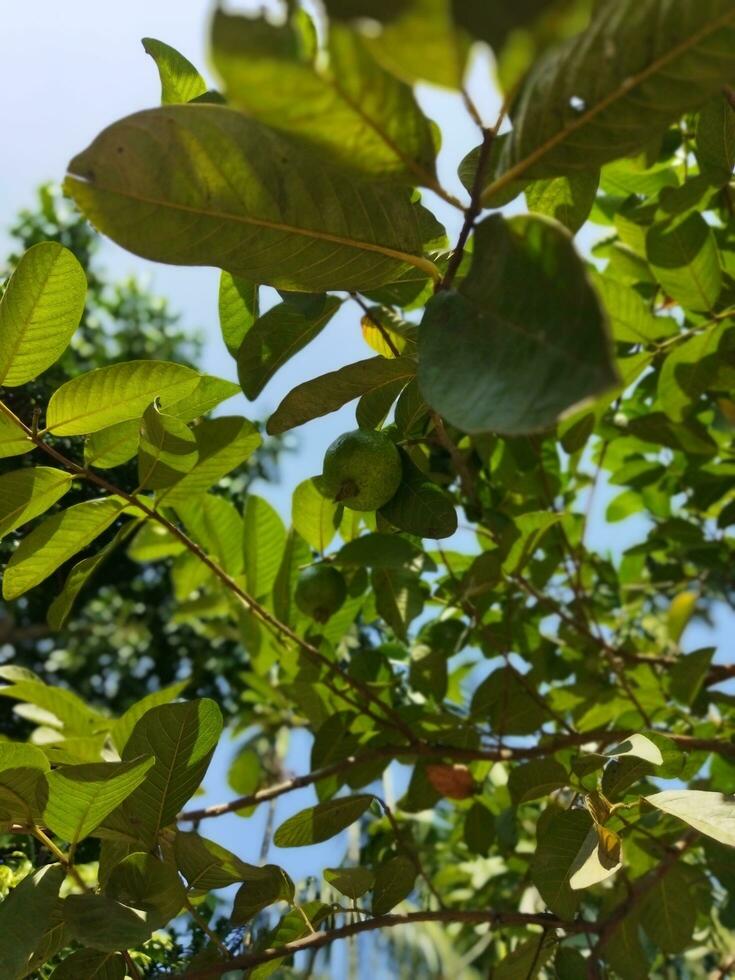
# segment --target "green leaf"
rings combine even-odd
[[[652,741],[643,734],[633,734],[615,748],[608,750],[605,754],[615,758],[630,756],[640,759],[656,766],[663,765],[664,760],[660,748]]]
[[[591,274],[591,280],[609,318],[613,340],[621,342],[635,344],[649,345],[657,340],[672,336],[678,332],[678,325],[673,318],[653,315],[639,294],[632,288],[594,270]]]
[[[0,459],[6,458],[27,453],[33,450],[35,446],[29,435],[23,430],[18,422],[14,421],[16,417],[0,402]]]
[[[126,857],[111,870],[105,885],[105,894],[121,903],[146,912],[149,923],[155,928],[164,926],[182,910],[186,899],[186,890],[173,865],[165,863],[148,853],[134,852]]]
[[[157,398],[164,396],[170,400],[186,397],[196,386],[200,376],[195,371],[182,365],[160,361],[133,360],[100,368],[78,376],[65,383],[53,393],[48,405],[46,420],[47,429],[57,436],[81,435],[95,432],[119,422],[140,418],[148,406]]]
[[[592,819],[585,810],[555,811],[539,829],[539,841],[531,867],[531,879],[549,908],[558,916],[565,919],[574,918],[581,897],[571,889],[569,882],[572,866],[592,827]]]
[[[512,768],[509,775],[508,787],[513,805],[518,805],[547,796],[554,790],[567,785],[569,777],[563,766],[555,760],[551,758],[532,760],[522,765]]]
[[[324,870],[324,879],[341,894],[350,899],[356,900],[372,889],[375,881],[375,875],[370,869],[359,867],[349,868],[328,868]]]
[[[49,772],[50,766],[46,755],[39,749],[32,745],[8,742],[0,744],[0,821],[9,830],[12,823],[28,823],[41,818],[40,809],[46,792],[45,775]]]
[[[569,870],[569,884],[572,890],[582,890],[593,886],[606,880],[616,874],[622,866],[623,855],[621,841],[615,833],[595,823],[590,829]]]
[[[666,953],[674,954],[682,952],[691,941],[696,922],[697,912],[697,903],[690,888],[686,873],[683,868],[673,865],[664,876],[660,876],[651,889],[645,893],[641,903],[641,923],[652,942]]]
[[[79,594],[99,568],[110,556],[133,532],[137,526],[137,522],[131,521],[121,527],[110,541],[96,554],[90,557],[83,559],[72,567],[65,582],[62,590],[49,607],[47,613],[47,623],[52,630],[57,631],[61,629],[65,623]]]
[[[259,912],[278,901],[293,902],[295,891],[292,881],[280,867],[273,865],[266,865],[261,868],[252,868],[250,876],[236,894],[231,919],[234,924],[240,924],[248,921]]]
[[[731,798],[719,793],[696,790],[669,790],[645,797],[646,801],[661,811],[677,818],[707,836],[726,845],[735,846],[735,799]]]
[[[174,48],[158,40],[151,38],[144,38],[142,42],[144,49],[153,59],[157,67],[161,83],[161,104],[188,103],[207,92],[207,84],[194,66]]]
[[[65,188],[95,226],[122,246],[146,258],[181,265],[217,265],[236,276],[290,290],[370,289],[393,281],[413,265],[432,277],[438,276],[434,265],[422,257],[427,212],[411,201],[409,190],[357,181],[343,171],[305,154],[300,146],[237,111],[216,105],[185,105],[145,111],[113,124],[71,162]],[[190,175],[185,183],[177,178],[183,171]]]
[[[732,78],[735,71],[735,12],[728,0],[687,0],[662,6],[657,0],[605,0],[597,4],[587,31],[551,49],[532,69],[513,108],[513,130],[503,153],[504,174],[485,191],[486,199],[519,177],[539,179],[595,168],[613,159],[628,156],[646,146],[684,113],[699,107]],[[615,56],[610,56],[610,43],[615,44]]]
[[[269,948],[279,947],[302,938],[309,934],[313,928],[318,928],[322,921],[331,914],[333,908],[315,900],[304,903],[298,908],[292,910],[282,917],[276,928],[266,935],[263,944]],[[272,960],[255,967],[252,971],[248,980],[264,980],[272,975],[283,964],[283,958]]]
[[[239,385],[229,381],[210,375],[200,375],[196,385],[192,391],[182,398],[175,400],[174,396],[164,397],[161,401],[162,407],[167,414],[183,421],[188,422],[199,419],[213,409],[240,392]]]
[[[722,288],[722,272],[714,233],[700,213],[692,212],[683,220],[678,219],[665,223],[653,224],[646,236],[646,254],[650,267],[665,293],[686,309],[701,311],[711,311],[716,303]]]
[[[228,416],[203,421],[193,430],[197,446],[198,460],[195,466],[171,488],[161,491],[158,499],[170,506],[188,502],[195,496],[203,493],[233,470],[245,463],[262,442],[260,435],[253,423],[240,417]]]
[[[0,905],[0,958],[2,962],[3,976],[9,980],[19,980],[26,975],[26,967],[48,926],[58,899],[59,890],[65,877],[65,870],[59,864],[52,864],[30,874],[10,893]]]
[[[408,626],[422,613],[426,596],[426,589],[419,576],[413,572],[403,569],[375,567],[371,575],[371,583],[375,598],[376,611],[402,640],[406,637]]]
[[[112,741],[118,752],[122,753],[133,730],[138,721],[152,708],[169,703],[179,697],[189,683],[187,679],[170,685],[143,697],[131,706],[120,718],[113,722],[110,733]]]
[[[435,186],[435,146],[430,124],[422,113],[410,87],[379,66],[358,34],[334,23],[329,30],[328,65],[302,51],[297,30],[288,24],[277,28],[264,19],[228,15],[220,10],[215,15],[212,32],[212,47],[215,66],[224,80],[229,101],[255,119],[293,135],[337,163],[365,177],[402,181],[411,185]]]
[[[248,592],[257,598],[268,595],[272,590],[283,554],[286,541],[286,533],[284,525],[279,515],[265,499],[251,494],[247,496],[243,516],[244,535],[243,539],[244,567]]]
[[[714,382],[721,363],[718,352],[728,327],[728,323],[720,323],[691,337],[676,347],[666,356],[658,377],[658,395],[662,408],[671,419],[679,423],[696,411],[701,397]]]
[[[421,556],[421,550],[409,540],[394,534],[372,533],[357,538],[344,545],[334,558],[339,564],[383,568],[399,568],[410,564]]]
[[[357,362],[299,385],[288,394],[268,421],[266,430],[273,436],[335,411],[356,398],[393,384],[399,380],[407,382],[416,375],[416,362],[409,358],[388,358],[377,357]]]
[[[29,671],[20,673],[12,667],[0,668],[0,678],[10,681],[7,685],[0,687],[0,695],[31,704],[52,715],[58,720],[58,727],[63,728],[67,734],[86,736],[104,725],[104,716],[93,710],[74,693],[57,686],[48,685]],[[51,720],[47,724],[55,724]]]
[[[178,830],[174,844],[174,850],[178,869],[183,875],[192,889],[207,891],[227,887],[232,884],[257,877],[256,872],[261,872],[265,869],[256,868],[243,862],[235,855],[218,844],[192,832],[186,833]]]
[[[323,296],[306,312],[289,303],[283,303],[274,307],[257,320],[247,332],[236,355],[239,381],[245,395],[252,400],[260,394],[268,382],[289,359],[315,339],[341,306],[342,301],[337,297]]]
[[[470,807],[465,816],[464,829],[464,842],[471,854],[486,857],[496,837],[496,821],[492,812],[481,802],[475,802]]]
[[[273,586],[272,599],[274,612],[277,618],[288,625],[293,626],[301,615],[294,603],[294,593],[296,582],[301,570],[312,561],[311,551],[305,541],[292,529],[287,536],[281,559]]]
[[[702,689],[709,671],[715,651],[713,647],[698,650],[679,658],[669,671],[669,681],[671,693],[681,703],[688,706],[694,703]]]
[[[603,311],[567,234],[555,223],[531,215],[509,220],[494,215],[477,227],[472,268],[458,291],[440,292],[428,305],[419,334],[419,382],[425,400],[452,424],[469,433],[493,431],[511,435],[529,434],[552,426],[560,414],[585,399],[601,394],[617,383]]]
[[[370,795],[355,795],[331,800],[303,810],[286,820],[275,832],[274,843],[279,847],[296,847],[323,842],[335,836],[359,819],[373,802],[374,797]]]
[[[582,227],[588,218],[596,197],[599,184],[599,173],[591,171],[531,183],[525,190],[526,200],[530,211],[545,215],[556,220],[574,234]]]
[[[3,578],[3,595],[6,600],[15,599],[43,581],[65,562],[90,544],[120,516],[128,505],[123,499],[114,496],[81,502],[46,519],[24,538],[8,562]]]
[[[218,308],[221,333],[229,353],[236,358],[244,338],[258,318],[260,309],[258,285],[223,271],[220,277]]]
[[[456,513],[451,497],[437,485],[426,478],[422,472],[413,464],[407,454],[402,453],[403,477],[398,490],[391,500],[379,510],[380,515],[400,530],[418,537],[438,539],[449,537],[457,530],[458,522]]]
[[[530,560],[551,528],[563,521],[563,515],[543,511],[526,513],[519,516],[504,537],[503,544],[508,550],[502,562],[502,569],[507,574],[517,574]]]
[[[145,410],[140,432],[140,443],[138,459],[138,481],[140,487],[158,490],[171,486],[192,470],[198,461],[198,449],[194,433],[185,423],[173,417],[161,413],[156,404],[152,404]]]
[[[715,186],[723,186],[729,183],[735,166],[735,109],[723,95],[719,94],[704,106],[699,115],[696,134],[696,152],[701,171]]]
[[[541,970],[553,955],[556,947],[556,941],[554,935],[545,930],[540,935],[536,935],[517,946],[512,952],[505,956],[492,973],[493,980],[535,980]]]
[[[526,690],[529,685],[533,691],[533,680],[523,685],[516,670],[505,666],[492,672],[475,690],[471,704],[472,714],[481,716],[489,722],[497,733],[517,735],[529,734],[538,730],[549,717],[543,706]]]
[[[142,783],[154,763],[154,758],[148,756],[126,762],[104,762],[60,767],[47,775],[48,797],[44,811],[44,819],[47,825],[57,836],[74,846],[86,837]]]
[[[375,878],[371,908],[374,915],[381,915],[386,914],[407,898],[413,890],[417,873],[416,865],[409,858],[399,855],[379,864],[375,870]]]
[[[84,946],[101,951],[112,952],[122,949],[134,948],[147,940],[154,928],[148,921],[148,915],[144,911],[124,905],[106,896],[88,893],[68,895],[63,904],[65,921],[72,937]]]
[[[87,285],[85,273],[75,256],[67,249],[55,242],[41,242],[30,249],[22,256],[0,301],[0,383],[7,387],[16,387],[31,381],[57,361],[66,348],[80,321],[84,309]]]
[[[57,469],[39,466],[26,468],[0,475],[0,538],[43,513],[61,498],[71,487],[72,475]]]
[[[125,980],[126,974],[126,966],[124,958],[120,953],[114,952],[105,953],[86,949],[80,949],[73,952],[58,965],[51,976],[51,980],[79,980],[83,977],[87,980]]]
[[[323,554],[335,535],[338,506],[320,493],[314,479],[307,479],[298,485],[292,495],[292,519],[293,527],[312,548]]]
[[[182,501],[176,504],[176,509],[191,537],[230,574],[236,576],[243,572],[243,520],[235,505],[227,498],[210,494],[204,494],[186,503]]]
[[[122,752],[123,762],[152,754],[156,762],[142,784],[122,803],[121,812],[127,829],[148,846],[152,846],[161,830],[172,822],[181,808],[197,790],[207,769],[222,730],[222,714],[214,701],[202,699],[191,702],[161,705],[149,709],[137,722]]]
[[[132,418],[112,425],[99,430],[88,437],[85,442],[84,453],[85,463],[92,465],[96,468],[112,468],[121,465],[129,460],[137,453],[140,439],[140,422],[138,418]]]

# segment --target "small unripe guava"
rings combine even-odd
[[[320,623],[326,623],[331,616],[341,608],[347,596],[347,587],[344,577],[335,567],[321,564],[313,566],[302,571],[298,578],[295,591],[295,601],[301,611]]]
[[[341,435],[328,448],[324,458],[322,488],[326,496],[350,509],[357,511],[374,511],[388,503],[398,490],[402,477],[402,465],[399,452],[389,436],[379,431],[358,429]]]

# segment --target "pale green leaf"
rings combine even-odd
[[[427,595],[427,590],[418,575],[405,569],[396,568],[374,567],[371,576],[371,583],[374,594],[377,612],[400,638],[405,639],[408,627],[414,619],[421,615]]]
[[[207,90],[206,83],[197,70],[188,60],[175,49],[167,44],[153,38],[144,38],[142,42],[144,49],[153,59],[157,67],[161,83],[161,102],[165,104],[186,103],[204,94]]]
[[[103,726],[106,718],[88,706],[78,695],[57,685],[48,685],[30,672],[19,674],[15,668],[0,668],[0,678],[9,682],[0,688],[0,695],[33,705],[52,716],[50,723],[56,727],[63,728],[67,734],[86,736]]]
[[[341,894],[350,899],[356,900],[372,889],[375,882],[375,875],[369,868],[357,867],[346,868],[328,868],[324,870],[324,879]]]
[[[72,475],[53,468],[40,466],[25,468],[0,475],[0,538],[43,513],[61,498],[71,487]]]
[[[197,464],[199,453],[194,433],[184,422],[162,413],[155,403],[145,409],[140,432],[140,442],[138,458],[138,481],[140,487],[158,490],[171,486],[189,472]]]
[[[320,843],[335,836],[359,819],[373,802],[374,797],[370,795],[358,795],[335,799],[303,810],[286,820],[275,832],[274,842],[277,847],[296,847]]]
[[[292,495],[292,526],[313,549],[323,554],[335,535],[338,506],[320,493],[314,479],[307,479],[298,485]]]
[[[176,510],[191,537],[231,575],[236,576],[242,573],[244,566],[242,543],[243,535],[243,519],[234,504],[227,498],[210,494],[204,494],[188,502],[181,500],[176,505]]]
[[[571,175],[532,182],[525,190],[526,200],[530,211],[545,215],[556,220],[574,234],[582,227],[588,218],[596,197],[599,183],[599,175],[595,170]]]
[[[591,274],[592,282],[608,315],[613,339],[620,342],[636,344],[649,345],[657,340],[675,335],[679,329],[674,318],[653,315],[640,295],[632,288],[594,270]]]
[[[181,398],[177,398],[174,393],[169,397],[164,396],[161,400],[161,405],[166,414],[186,422],[192,421],[200,418],[225,401],[240,393],[239,387],[236,383],[225,380],[218,377],[204,374],[200,375],[197,383],[193,390]]]
[[[86,464],[103,469],[117,467],[131,459],[138,450],[140,435],[140,420],[136,417],[105,427],[91,434],[85,441],[84,456]]]
[[[683,220],[678,220],[652,225],[646,236],[646,255],[650,266],[665,293],[686,309],[698,311],[712,311],[718,299],[722,288],[722,272],[715,237],[712,229],[699,212],[692,212]]]
[[[547,930],[521,943],[510,953],[504,957],[492,973],[493,980],[534,980],[553,955],[556,945],[556,940],[554,935]]]
[[[569,870],[569,886],[574,891],[586,889],[604,881],[616,874],[622,866],[623,857],[621,841],[615,833],[595,823],[589,831]]]
[[[679,423],[696,411],[701,397],[714,382],[721,364],[718,352],[729,325],[723,322],[690,337],[670,351],[664,361],[658,376],[658,394],[661,406],[668,416]]]
[[[31,381],[57,361],[66,348],[80,321],[84,308],[87,285],[85,273],[75,256],[67,249],[55,242],[40,242],[23,255],[0,301],[0,382],[7,387],[15,387]]]
[[[220,279],[218,307],[221,332],[229,353],[236,358],[244,338],[259,317],[259,288],[257,284],[234,276],[227,272],[222,272]]]
[[[645,798],[651,805],[664,812],[679,819],[701,833],[729,846],[735,846],[735,798],[720,793],[697,790],[670,790],[651,795]]]
[[[255,597],[267,596],[273,587],[283,553],[286,540],[286,531],[282,520],[267,500],[252,494],[247,497],[243,515],[244,533],[243,540],[244,568],[248,591]]]
[[[151,708],[167,704],[177,699],[189,684],[188,679],[173,684],[145,696],[134,704],[118,719],[111,724],[111,737],[117,751],[122,753],[133,730],[139,719],[143,717]]]
[[[17,418],[0,402],[0,459],[26,454],[35,448],[34,444],[30,437],[14,419]]]
[[[664,760],[660,748],[652,741],[643,734],[633,734],[615,748],[608,750],[605,754],[616,758],[630,756],[643,760],[657,766],[663,765]]]
[[[186,551],[186,546],[165,527],[151,518],[141,526],[126,553],[135,561],[144,562],[158,561],[165,558],[178,556]]]

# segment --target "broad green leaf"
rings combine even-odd
[[[177,831],[174,845],[177,866],[192,889],[206,891],[222,888],[244,880],[250,872],[251,866],[245,864],[235,855],[218,844],[200,836],[198,833]]]
[[[466,813],[464,825],[464,842],[472,854],[486,857],[496,838],[496,821],[493,813],[482,802],[474,802]]]
[[[244,338],[260,315],[259,292],[258,285],[244,279],[234,276],[227,272],[221,272],[218,305],[220,328],[226,347],[232,356],[236,358]]]
[[[605,754],[615,758],[630,756],[643,760],[657,766],[662,765],[664,760],[660,748],[652,741],[643,734],[633,734],[615,748],[608,750]]]
[[[120,516],[128,505],[126,501],[116,497],[107,497],[82,502],[59,512],[47,518],[23,539],[7,564],[3,578],[3,596],[8,600],[17,598],[43,581],[65,562],[90,544]]]
[[[149,925],[162,927],[178,915],[185,903],[186,890],[173,865],[165,863],[148,853],[134,852],[126,857],[111,870],[105,885],[105,894],[117,901],[147,913]]]
[[[417,872],[415,864],[407,857],[399,855],[379,864],[375,870],[375,880],[373,888],[372,911],[374,915],[381,915],[386,914],[407,898],[413,890]]]
[[[189,472],[198,462],[198,449],[194,433],[184,422],[162,413],[155,403],[145,410],[141,427],[138,460],[138,481],[140,487],[158,490],[171,486]]]
[[[649,345],[657,340],[672,336],[678,332],[679,326],[673,318],[653,315],[640,295],[632,288],[614,279],[595,271],[591,273],[591,280],[609,318],[612,336],[615,341],[636,344]]]
[[[508,551],[502,562],[502,569],[507,574],[516,574],[524,567],[533,556],[543,539],[549,531],[563,520],[563,515],[541,511],[525,513],[516,519],[511,529],[506,532],[503,542]]]
[[[502,734],[520,735],[535,732],[549,717],[539,701],[542,696],[533,697],[529,690],[533,691],[532,682],[522,683],[518,673],[512,667],[502,667],[492,672],[475,690],[471,703],[472,713],[481,716],[485,721],[489,721],[495,731]]]
[[[40,242],[23,255],[14,272],[0,301],[0,383],[7,387],[15,387],[31,381],[57,361],[66,348],[80,321],[84,309],[87,285],[85,273],[75,256],[67,249],[55,242]]]
[[[669,790],[645,797],[648,803],[667,814],[675,817],[707,836],[729,846],[735,846],[735,799],[719,793],[696,790]]]
[[[604,881],[616,874],[622,866],[623,857],[621,839],[613,832],[598,824],[593,824],[586,837],[569,870],[569,886],[574,891],[586,889]]]
[[[241,574],[244,568],[242,543],[243,533],[243,520],[235,505],[227,498],[210,494],[204,494],[191,501],[181,501],[176,504],[176,509],[191,537],[230,574],[236,576]]]
[[[514,806],[548,796],[552,791],[567,785],[569,777],[563,766],[553,758],[532,760],[522,765],[512,768],[509,775],[508,787]]]
[[[556,947],[555,937],[547,930],[523,942],[504,958],[493,971],[493,980],[534,980],[553,955]]]
[[[153,59],[157,67],[161,83],[161,102],[165,104],[186,103],[204,94],[207,90],[206,83],[197,70],[183,55],[167,44],[153,38],[144,38],[142,42],[144,49]]]
[[[70,895],[63,901],[64,918],[72,937],[84,946],[96,950],[112,952],[122,949],[134,948],[147,940],[155,927],[149,923],[147,913],[120,903],[104,895],[88,893]]]
[[[659,877],[652,888],[644,894],[641,904],[641,923],[646,932],[655,945],[667,953],[674,954],[682,952],[690,942],[695,928],[697,913],[697,903],[689,886],[687,876],[683,869],[677,865],[673,865],[665,875]]]
[[[292,495],[292,524],[301,537],[314,549],[323,554],[335,535],[338,506],[320,493],[314,479],[307,479],[298,485]]]
[[[573,175],[532,182],[525,190],[526,200],[530,211],[545,215],[556,220],[574,234],[582,227],[588,218],[596,197],[599,183],[599,175],[594,170]]]
[[[48,797],[44,811],[46,825],[58,836],[73,846],[88,835],[143,782],[154,763],[154,759],[150,756],[126,762],[104,762],[60,767],[47,775]]]
[[[717,353],[729,326],[724,322],[710,327],[686,340],[667,354],[658,376],[658,395],[662,408],[672,420],[679,422],[695,412],[701,397],[714,382],[721,363]]]
[[[261,443],[261,437],[253,423],[240,417],[228,416],[203,421],[193,429],[197,445],[198,460],[195,466],[171,488],[161,491],[158,498],[168,506],[190,501],[193,497],[206,491],[233,470],[245,463]]]
[[[335,836],[359,819],[373,802],[374,797],[370,795],[358,795],[334,799],[303,810],[286,820],[275,832],[274,843],[279,847],[296,847],[320,843]]]
[[[375,567],[371,575],[371,584],[375,599],[376,610],[396,634],[400,638],[405,639],[408,627],[414,619],[421,615],[427,595],[426,587],[417,574],[408,570],[397,568]]]
[[[712,311],[718,299],[722,288],[722,272],[714,233],[700,213],[694,212],[684,219],[653,225],[646,235],[646,253],[649,264],[665,293],[686,309],[698,311]]]
[[[46,423],[47,429],[57,436],[90,434],[122,421],[140,418],[148,406],[157,398],[165,396],[169,400],[183,398],[196,387],[199,377],[195,371],[182,365],[162,361],[141,360],[109,365],[78,376],[67,382],[54,392],[48,404]]]
[[[9,682],[0,688],[0,695],[31,704],[54,717],[58,721],[50,720],[45,723],[63,728],[67,734],[86,736],[103,726],[106,718],[88,706],[77,694],[58,686],[48,685],[30,672],[19,675],[16,670],[6,667],[0,669],[0,678]]]
[[[126,965],[123,956],[117,952],[103,952],[85,949],[80,949],[73,952],[68,956],[56,967],[51,975],[51,980],[79,980],[83,977],[87,980],[125,980],[126,974]]]
[[[55,631],[60,630],[65,623],[79,594],[99,568],[133,532],[137,526],[137,522],[131,521],[121,527],[110,541],[96,555],[83,559],[72,567],[65,582],[62,590],[49,607],[47,613],[47,621],[50,628]]]
[[[264,867],[251,869],[258,875],[251,874],[236,894],[231,919],[234,924],[241,924],[248,921],[259,912],[276,902],[283,901],[293,903],[295,891],[291,880],[282,869],[274,865],[265,865]]]
[[[413,265],[436,278],[436,267],[422,256],[423,242],[437,233],[427,233],[426,211],[411,201],[409,190],[359,181],[320,159],[308,157],[302,147],[233,109],[212,105],[185,105],[144,111],[112,125],[70,163],[66,188],[95,227],[127,249],[150,259],[181,265],[216,265],[239,277],[291,290],[370,289],[393,281]],[[185,183],[177,178],[185,171],[190,177]]]
[[[451,497],[436,484],[426,478],[411,461],[406,454],[402,452],[403,478],[398,490],[391,500],[379,510],[380,515],[400,530],[418,537],[438,539],[449,537],[457,530],[458,522],[456,513]]]
[[[139,840],[151,847],[159,832],[173,821],[180,809],[197,790],[207,769],[222,730],[222,714],[215,703],[207,698],[184,703],[160,705],[149,709],[137,722],[122,752],[123,762],[150,755],[155,757],[155,764],[142,784],[122,804],[121,811],[127,825]]]
[[[420,557],[421,553],[420,549],[406,538],[391,534],[373,533],[354,539],[343,546],[337,554],[335,560],[341,564],[374,567],[402,567],[410,564]]]
[[[197,420],[225,401],[240,393],[239,385],[217,377],[205,374],[200,376],[196,385],[193,390],[182,398],[178,398],[173,394],[168,397],[164,396],[161,400],[162,407],[166,414],[187,422]]]
[[[605,315],[567,234],[555,223],[532,215],[509,220],[494,215],[477,227],[472,269],[458,290],[439,293],[428,305],[419,334],[419,383],[426,402],[458,428],[471,433],[493,431],[511,435],[529,434],[552,426],[560,414],[580,402],[615,386],[617,378],[611,354]]]
[[[39,466],[25,468],[0,475],[0,538],[43,513],[61,498],[71,487],[72,476],[60,470],[48,467]]]
[[[239,381],[245,395],[252,400],[260,394],[268,382],[289,359],[315,339],[341,306],[342,300],[333,296],[322,296],[314,303],[314,308],[306,312],[288,303],[279,304],[260,317],[247,332],[236,355]]]
[[[297,532],[292,529],[287,535],[276,577],[273,584],[272,597],[273,609],[277,618],[288,625],[293,626],[302,615],[295,605],[293,597],[296,583],[301,570],[312,562],[312,556],[310,548]]]
[[[84,455],[85,463],[96,468],[112,468],[121,465],[131,459],[138,450],[140,435],[140,422],[137,417],[105,427],[91,434],[85,441]]]
[[[557,915],[565,919],[574,918],[581,897],[571,889],[569,882],[572,867],[592,828],[592,820],[586,810],[555,811],[539,830],[539,840],[531,867],[531,879],[549,908]]]
[[[250,795],[256,791],[261,784],[263,777],[263,767],[259,753],[253,748],[245,747],[238,752],[230,764],[227,773],[227,780],[231,789],[240,796]]]
[[[356,900],[372,889],[375,882],[375,875],[369,868],[357,867],[346,868],[327,868],[324,872],[324,879],[341,894],[350,899]]]
[[[669,671],[669,682],[671,692],[675,698],[683,704],[688,706],[693,704],[700,693],[707,678],[715,651],[713,647],[699,649],[679,658]]]
[[[243,516],[244,535],[243,540],[244,568],[248,590],[255,598],[269,594],[274,584],[283,553],[286,540],[286,533],[284,525],[279,515],[265,499],[251,494],[247,496]]]
[[[376,357],[357,362],[299,385],[288,394],[268,421],[267,430],[270,434],[275,435],[337,410],[354,399],[401,380],[407,383],[416,375],[416,362],[409,358],[388,358]]]
[[[118,719],[112,723],[110,734],[114,745],[118,752],[122,753],[133,730],[138,721],[152,708],[169,703],[177,699],[190,683],[187,679],[173,684],[145,696],[134,704]]]
[[[701,171],[715,186],[723,186],[730,182],[735,164],[735,109],[723,94],[719,94],[702,108],[698,118],[696,137],[696,152]]]
[[[405,387],[405,382],[402,378],[388,385],[368,392],[359,399],[355,412],[356,420],[359,427],[365,429],[378,429],[384,424],[396,399]]]
[[[520,177],[545,178],[598,167],[614,159],[629,156],[644,147],[684,113],[702,105],[734,76],[735,66],[735,12],[729,0],[664,0],[604,0],[597,4],[590,25],[582,34],[554,47],[534,65],[516,101],[513,113],[513,129],[504,151],[504,174],[486,190],[486,198]],[[614,57],[610,53],[611,38],[615,46]]]
[[[0,772],[20,768],[34,768],[46,773],[51,769],[47,758],[41,749],[31,744],[14,742],[0,742]]]
[[[0,743],[0,822],[6,825],[7,830],[12,823],[29,823],[33,820],[42,818],[39,809],[42,805],[46,790],[45,777],[51,767],[45,754],[37,747],[23,743]]]
[[[14,420],[15,416],[0,402],[0,459],[21,455],[32,451],[35,446],[29,435]]]
[[[215,66],[224,80],[229,101],[251,117],[298,137],[333,161],[365,177],[398,180],[414,185],[435,186],[435,146],[429,121],[423,116],[410,87],[379,66],[358,34],[334,23],[329,31],[328,64],[316,60],[300,49],[298,31],[288,24],[277,28],[264,19],[228,15],[220,10],[215,15],[212,32],[212,47]]]
[[[58,864],[50,864],[27,876],[5,899],[0,905],[0,959],[2,963],[3,975],[8,980],[19,980],[26,975],[26,967],[49,924],[58,899],[59,890],[65,877],[65,870]]]
[[[165,558],[178,556],[186,551],[186,546],[165,527],[151,519],[141,526],[127,551],[129,557],[135,561],[142,562],[158,561]]]

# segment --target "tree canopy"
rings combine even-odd
[[[94,283],[81,241],[35,240],[16,263],[0,302],[0,533],[7,538],[1,591],[11,613],[21,617],[55,583],[46,623],[56,632],[120,561],[139,563],[141,604],[152,574],[157,615],[189,630],[159,651],[197,678],[143,689],[125,705],[13,658],[0,667],[1,691],[23,724],[0,743],[0,828],[27,847],[0,906],[0,952],[7,977],[309,976],[340,940],[381,933],[380,971],[505,979],[727,975],[735,961],[735,704],[728,651],[690,646],[688,629],[733,608],[735,257],[732,184],[735,150],[735,11],[730,0],[526,0],[505,6],[447,0],[325,0],[319,18],[292,1],[274,18],[215,13],[210,41],[216,92],[181,54],[157,39],[143,40],[161,78],[161,104],[112,123],[70,162],[64,189],[97,231],[147,260],[222,269],[218,306],[223,340],[250,400],[344,308],[366,342],[366,357],[291,389],[263,426],[220,407],[236,388],[170,347],[110,356],[59,377],[78,326]],[[289,432],[354,403],[356,421],[328,450],[323,467],[295,488],[289,522],[262,496],[227,489],[258,457],[265,437]],[[258,865],[210,840],[207,828],[225,813],[243,815],[308,786],[315,802],[268,831]],[[440,134],[416,98],[417,82],[445,87],[477,124],[477,146],[448,147],[465,191],[461,199],[438,178]],[[308,882],[294,882],[278,861],[281,850],[327,842],[351,827],[345,860]],[[485,120],[463,85],[475,45],[491,46],[504,108]],[[211,806],[192,800],[226,731],[243,739],[229,776],[234,798]],[[233,656],[225,690],[201,691],[207,642]],[[280,775],[285,734],[310,734],[310,770]],[[435,213],[458,210],[462,232],[451,242]]]

